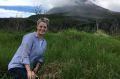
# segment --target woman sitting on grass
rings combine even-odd
[[[46,48],[46,46],[47,44],[45,39],[43,38],[45,33],[46,32],[48,27],[49,21],[47,18],[42,18],[38,20],[37,23],[37,30],[38,31],[34,32],[24,35],[22,42],[15,54],[10,62],[8,66],[8,69],[10,73],[11,74],[13,75],[15,79],[34,79],[38,76],[36,74],[39,69],[43,63],[44,59],[44,52]]]

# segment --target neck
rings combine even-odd
[[[39,39],[43,39],[43,35],[38,33],[37,31],[37,35]]]

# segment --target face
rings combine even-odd
[[[37,27],[37,31],[39,35],[44,35],[47,30],[47,24],[44,22],[40,22]]]

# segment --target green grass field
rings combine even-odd
[[[46,52],[45,57],[45,62],[40,71],[38,75],[40,79],[120,79],[120,36],[113,37],[108,35],[102,34],[98,32],[99,33],[93,33],[79,32],[75,30],[70,30],[63,31],[56,33],[52,33],[50,32],[45,35],[47,42],[48,43]],[[10,79],[10,77],[6,74],[7,72],[7,66],[12,57],[20,44],[22,39],[22,36],[27,33],[22,33],[18,32],[14,33],[4,32],[0,32],[0,75],[0,79]]]

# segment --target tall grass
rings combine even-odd
[[[38,74],[41,79],[43,78],[46,79],[120,79],[120,41],[112,37],[108,36],[107,37],[103,35],[90,34],[85,32],[79,32],[75,30],[68,30],[64,31],[56,33],[50,33],[50,32],[45,35],[45,37],[48,43],[47,48],[45,55],[45,63],[41,69],[40,68],[39,74]],[[4,71],[5,74],[7,71],[7,65],[18,47],[21,41],[22,37],[25,33],[2,33],[4,32],[0,33],[0,70]],[[6,76],[3,78],[2,76],[0,77],[4,79],[5,79],[5,77],[10,78]]]

